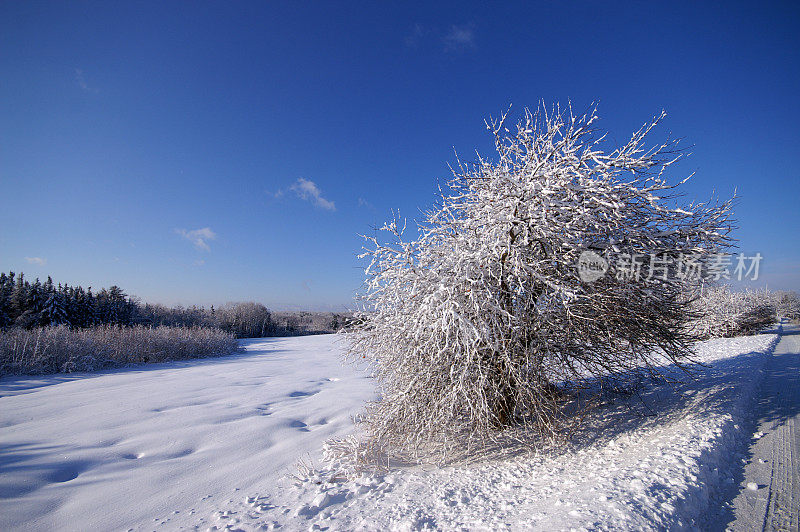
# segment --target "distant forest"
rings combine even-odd
[[[91,288],[61,284],[55,285],[50,277],[43,283],[37,277],[31,284],[22,273],[4,273],[0,274],[0,328],[18,327],[28,329],[39,327],[63,325],[73,328],[86,328],[99,325],[213,327],[229,332],[240,338],[313,334],[336,332],[351,318],[350,313],[312,312],[272,312],[262,304],[253,302],[230,303],[219,307],[168,307],[157,304],[142,303],[135,297],[128,295],[117,285],[93,293]]]

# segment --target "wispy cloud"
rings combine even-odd
[[[441,51],[448,52],[459,52],[477,48],[475,35],[474,24],[450,25],[447,30],[415,23],[404,37],[404,42],[406,47],[416,49],[430,49],[436,47],[438,42],[443,45]]]
[[[181,236],[193,244],[197,250],[209,252],[211,251],[208,241],[215,239],[217,235],[208,227],[193,230],[175,229],[175,233]]]
[[[309,201],[318,207],[326,210],[335,211],[335,203],[323,197],[317,185],[313,181],[302,178],[299,178],[290,188],[290,190],[294,191],[298,197],[304,200]]]
[[[475,48],[475,37],[473,29],[470,25],[462,25],[464,26],[452,25],[449,30],[442,38],[443,44],[444,42],[445,51],[458,51]]]
[[[375,211],[375,207],[368,201],[362,197],[358,197],[358,206],[360,207],[364,207],[370,210]]]
[[[423,25],[419,23],[415,23],[411,30],[405,38],[405,42],[406,46],[413,48],[417,48],[420,44],[423,38],[430,31],[423,26]]]
[[[85,91],[96,94],[100,91],[93,87],[89,86],[86,80],[83,70],[76,68],[75,71],[75,80],[79,87]]]
[[[29,264],[33,264],[41,266],[45,265],[47,263],[47,259],[46,258],[36,257],[25,257],[25,259]]]

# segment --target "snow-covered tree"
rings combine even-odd
[[[39,324],[44,306],[44,292],[42,284],[38,277],[33,284],[26,284],[21,291],[26,297],[19,307],[21,311],[15,321],[15,324],[22,327],[31,327]],[[18,279],[24,278],[21,273]]]
[[[45,302],[40,321],[41,325],[58,325],[69,324],[69,320],[66,308],[64,293],[61,289],[57,290],[54,289],[49,291],[47,298]]]
[[[779,314],[786,315],[778,310],[782,294],[771,292],[765,289],[757,290],[749,289],[734,291],[728,285],[703,287],[698,296],[691,301],[696,316],[691,325],[695,334],[701,338],[720,337],[731,337],[756,333],[775,323]]]
[[[0,328],[3,328],[13,323],[12,314],[12,305],[11,296],[14,286],[14,274],[12,271],[9,277],[4,272],[0,272]]]
[[[609,382],[642,370],[654,372],[657,363],[688,361],[693,336],[686,326],[689,304],[683,296],[687,279],[677,272],[678,259],[686,254],[700,260],[728,245],[730,202],[676,206],[679,183],[667,183],[665,172],[680,156],[673,141],[647,148],[644,140],[665,114],[644,125],[622,146],[606,148],[607,140],[595,127],[596,110],[575,117],[570,110],[540,108],[536,113],[527,111],[513,133],[506,129],[506,116],[486,124],[494,136],[498,159],[457,164],[437,206],[426,213],[413,240],[404,238],[404,224],[395,219],[382,228],[390,234],[388,241],[369,236],[363,257],[369,258],[362,313],[350,332],[350,357],[373,363],[382,398],[369,406],[364,418],[369,444],[383,452],[438,456],[494,441],[511,425],[553,436],[566,418],[565,399],[590,381]],[[576,266],[587,251],[602,275],[589,281],[582,279]],[[620,258],[640,256],[654,260],[637,267],[638,276]]]
[[[795,320],[800,318],[800,297],[794,290],[789,292],[779,292],[776,296],[776,304],[778,315],[783,318],[791,319]]]
[[[264,305],[252,302],[241,302],[239,303],[230,303],[217,309],[215,313],[217,316],[219,326],[224,330],[231,332],[241,338],[264,337],[272,333],[274,328],[271,313]]]

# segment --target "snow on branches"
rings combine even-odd
[[[626,377],[666,361],[687,361],[693,337],[686,326],[688,303],[681,297],[686,281],[675,275],[626,278],[611,271],[593,282],[582,282],[575,264],[587,249],[609,261],[614,253],[672,256],[714,254],[729,244],[731,202],[675,206],[678,184],[668,184],[664,174],[680,156],[673,141],[647,148],[644,140],[665,114],[642,126],[623,146],[607,148],[608,140],[595,129],[596,110],[576,117],[569,109],[541,107],[535,112],[527,111],[513,133],[506,128],[507,117],[486,123],[495,140],[496,161],[479,157],[475,163],[456,162],[453,176],[436,207],[425,213],[416,239],[404,238],[404,225],[395,219],[382,228],[390,238],[365,237],[366,281],[362,299],[365,309],[350,334],[350,357],[373,362],[382,398],[369,406],[364,419],[370,444],[382,452],[443,458],[458,450],[484,446],[515,426],[553,437],[569,418],[566,405],[577,389]]]
[[[717,286],[703,287],[698,296],[693,299],[692,304],[697,316],[692,324],[694,332],[701,338],[726,337],[754,334],[775,323],[779,317],[788,317],[791,312],[786,305],[791,301],[791,294],[770,292],[766,289],[760,290],[747,289],[742,291],[734,291],[728,286]]]

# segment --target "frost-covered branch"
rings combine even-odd
[[[373,363],[382,398],[370,406],[365,419],[370,443],[388,452],[437,455],[492,441],[508,426],[523,426],[553,436],[568,418],[564,408],[565,397],[593,380],[602,382],[645,370],[654,371],[662,363],[688,361],[693,337],[686,327],[688,303],[682,296],[686,282],[674,275],[637,280],[619,279],[614,270],[593,283],[581,282],[576,266],[580,254],[588,249],[609,260],[614,253],[704,256],[724,249],[729,243],[731,203],[674,206],[680,183],[668,184],[665,173],[680,155],[672,142],[647,147],[646,136],[665,117],[663,113],[634,133],[626,144],[606,150],[607,139],[595,129],[596,111],[575,117],[571,110],[541,108],[536,112],[527,111],[513,133],[506,131],[507,116],[486,123],[495,140],[497,160],[479,158],[476,164],[457,163],[439,205],[425,214],[416,240],[406,242],[396,220],[382,227],[391,240],[368,237],[363,257],[370,260],[362,301],[366,310],[350,334],[350,356]]]

